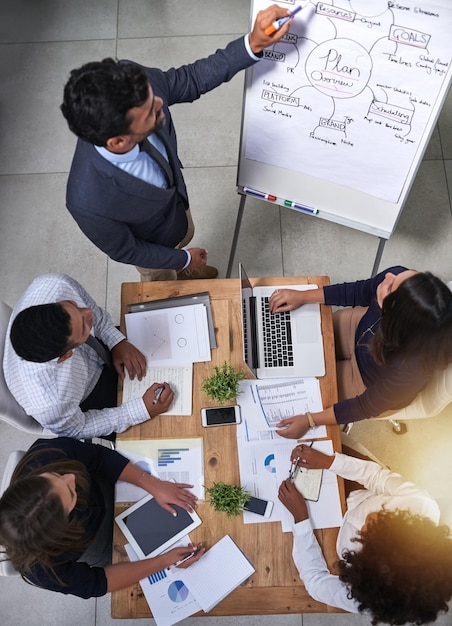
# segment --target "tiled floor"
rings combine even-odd
[[[0,73],[1,77],[0,152],[1,299],[12,305],[34,276],[50,271],[62,271],[79,280],[97,300],[119,320],[119,283],[137,278],[136,269],[111,262],[82,235],[64,207],[65,183],[75,142],[59,110],[64,84],[70,70],[86,61],[114,55],[165,68],[195,60],[248,30],[249,3],[244,0],[193,0],[189,3],[173,0],[57,0],[0,0]],[[240,75],[194,104],[174,106],[180,149],[197,229],[194,243],[210,249],[210,261],[225,275],[238,203],[235,187],[243,80]],[[378,242],[373,236],[253,200],[247,202],[236,258],[243,261],[250,275],[328,274],[333,282],[370,276]],[[452,183],[452,100],[449,96],[397,228],[385,247],[381,268],[397,263],[434,272],[447,281],[452,279],[452,243],[450,187]],[[428,488],[440,500],[444,519],[452,524],[450,489],[452,462],[448,442],[452,440],[452,411],[445,410],[440,417],[409,424],[408,434],[397,437],[385,421],[355,425],[353,433],[388,464]],[[111,623],[109,597],[87,601],[30,588],[18,578],[0,579],[2,623],[9,625],[105,625]],[[186,619],[187,626],[258,626],[368,626],[368,619],[346,615],[284,616]],[[1,467],[9,451],[29,446],[33,438],[0,423]],[[452,615],[437,620],[440,625],[452,624]]]

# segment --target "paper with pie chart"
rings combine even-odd
[[[157,626],[170,626],[188,617],[201,610],[201,606],[190,592],[183,581],[173,569],[165,569],[150,575],[139,582],[150,607]],[[128,543],[125,548],[130,560],[135,562],[138,558]]]
[[[203,556],[189,567],[185,569],[172,566],[151,574],[139,582],[151,610],[157,626],[170,626],[201,610],[208,612],[237,587],[241,584],[256,570],[245,555],[229,535],[225,535],[220,540],[207,550]],[[125,548],[130,560],[135,561],[139,559],[128,543]],[[178,544],[187,545],[189,539]]]
[[[187,306],[148,311],[144,311],[126,314],[125,317],[128,340],[138,348],[146,357],[149,366],[159,366],[182,365],[189,363],[211,361],[211,354],[206,307],[202,304],[196,304]]]

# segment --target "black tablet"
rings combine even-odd
[[[141,558],[153,557],[163,552],[173,544],[202,523],[196,512],[189,512],[176,505],[172,505],[177,512],[177,516],[174,516],[159,505],[152,495],[148,495],[116,517],[116,522],[136,553]]]

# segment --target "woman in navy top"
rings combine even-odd
[[[191,547],[176,548],[154,558],[111,565],[113,509],[113,492],[116,481],[121,480],[137,485],[152,493],[161,506],[175,514],[173,503],[191,512],[196,506],[196,497],[187,490],[190,485],[162,481],[145,473],[117,452],[98,445],[83,443],[75,439],[62,437],[48,440],[40,439],[33,444],[16,468],[9,487],[0,499],[0,540],[7,558],[26,581],[40,587],[85,598],[96,597],[127,587],[155,572],[162,570],[187,555]],[[198,553],[181,566],[192,564],[205,552],[200,543]]]
[[[351,365],[348,371],[338,367],[339,402],[317,413],[295,416],[281,421],[279,435],[289,438],[300,438],[312,425],[329,424],[343,424],[373,417],[383,416],[409,405],[428,382],[435,370],[445,368],[452,359],[452,293],[442,281],[428,272],[419,272],[396,265],[370,279],[328,286],[316,290],[300,291],[287,289],[274,292],[270,300],[270,307],[273,313],[292,310],[306,303],[316,303],[355,308],[336,312],[334,318],[346,313],[348,330],[343,319],[334,325],[336,348],[347,342],[343,335],[351,335]],[[344,371],[344,377],[353,377],[352,382],[340,379]]]

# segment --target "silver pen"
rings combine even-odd
[[[163,391],[164,387],[159,387],[155,392],[155,396],[152,402],[153,405],[157,404],[158,401]]]

